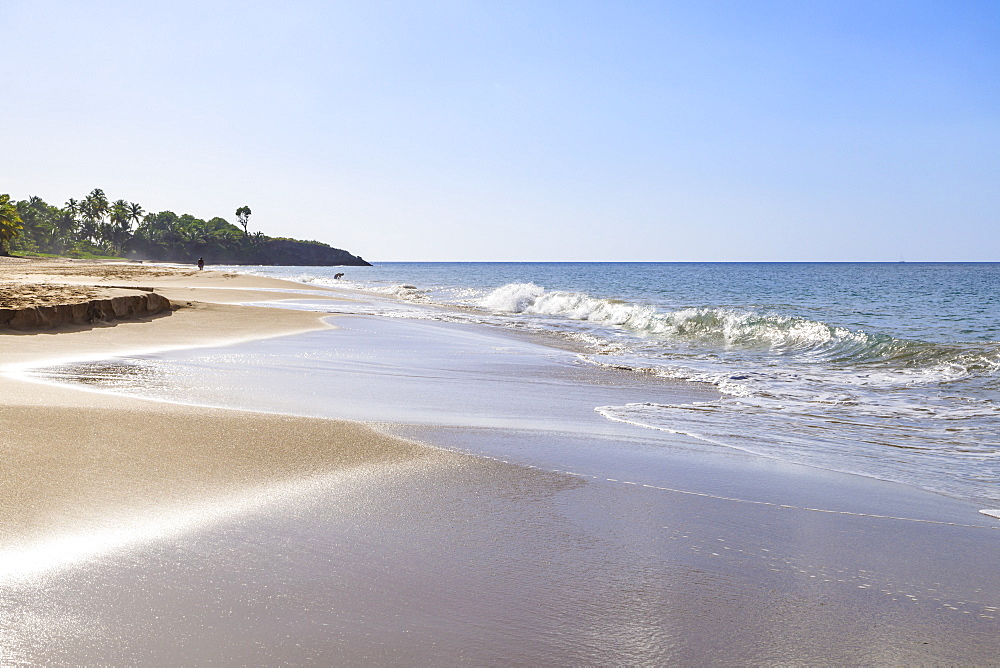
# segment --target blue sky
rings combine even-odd
[[[593,2],[443,1],[271,2],[81,2],[2,0],[0,11],[3,26],[0,192],[61,203],[97,187],[150,209],[229,218],[243,203],[253,208],[252,227],[270,235],[317,239],[377,260],[833,261],[1000,260],[1000,2],[783,1]]]

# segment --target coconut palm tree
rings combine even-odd
[[[80,209],[81,223],[78,229],[79,234],[82,240],[96,241],[98,225],[96,213],[93,211],[90,200],[86,199],[81,204]]]
[[[103,220],[108,212],[108,201],[102,189],[95,189],[86,196],[80,205],[80,213],[83,220],[80,226],[80,234],[86,239],[96,243],[109,242],[109,235]]]
[[[91,200],[97,214],[102,218],[108,213],[109,206],[109,202],[103,190],[96,187],[87,197],[87,199]]]
[[[145,213],[142,207],[137,203],[131,202],[133,203],[128,203],[128,212],[129,220],[136,225],[139,225]]]
[[[32,230],[39,224],[39,219],[44,212],[45,208],[45,204],[41,198],[37,196],[30,196],[27,200],[23,200],[15,203],[23,225],[27,227],[27,229]]]
[[[7,254],[10,241],[18,235],[22,229],[22,221],[16,207],[10,201],[10,196],[7,194],[0,194],[0,254]]]
[[[78,226],[77,231],[78,237],[82,240],[86,240],[96,242],[99,235],[99,230],[98,223],[93,219],[85,216]]]
[[[67,247],[78,227],[78,222],[75,215],[68,206],[61,210],[55,219],[54,223],[54,227],[58,236],[58,243],[61,245],[63,250]]]
[[[70,198],[66,203],[57,219],[57,226],[65,241],[70,241],[78,230],[80,210],[80,201]]]
[[[109,205],[107,198],[101,189],[94,189],[91,193],[86,196],[81,206],[81,212],[85,220],[89,220],[95,223],[98,230],[108,212]]]
[[[131,225],[130,208],[129,203],[121,199],[114,202],[110,208],[109,225],[106,233],[113,250],[120,254],[124,252],[124,247],[131,235]]]

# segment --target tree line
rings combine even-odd
[[[268,236],[259,231],[250,234],[248,227],[251,211],[248,206],[240,206],[235,213],[242,230],[221,217],[204,220],[188,214],[178,215],[171,211],[147,212],[139,204],[121,199],[111,202],[102,189],[94,189],[81,200],[69,199],[63,207],[51,206],[38,197],[13,202],[8,194],[0,194],[0,254],[51,255],[80,258],[123,258],[159,261],[188,262],[199,256],[214,264],[333,265],[369,265],[362,258],[320,242]]]
[[[212,256],[216,262],[233,261],[253,261],[268,239],[262,232],[249,233],[246,225],[250,214],[249,206],[239,207],[238,216],[243,230],[220,217],[204,220],[188,214],[178,215],[170,211],[146,212],[140,204],[120,199],[111,201],[99,187],[79,200],[70,198],[62,207],[50,205],[37,196],[15,202],[7,195],[0,195],[0,253],[48,254],[72,257],[124,257],[172,261],[190,261],[192,256]]]

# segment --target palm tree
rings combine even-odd
[[[21,228],[16,236],[21,238],[21,247],[33,250],[38,250],[37,243],[45,239],[50,228],[44,216],[46,206],[39,196],[30,196],[28,199],[10,203],[16,210]],[[11,241],[13,237],[6,241]]]
[[[131,234],[131,225],[130,208],[129,203],[121,199],[114,202],[110,208],[110,224],[108,225],[107,236],[113,249],[120,254],[124,251],[124,247]]]
[[[55,220],[54,226],[59,238],[64,250],[72,238],[78,227],[78,222],[73,211],[69,206],[61,210]]]
[[[108,212],[108,201],[102,189],[95,189],[86,196],[80,205],[80,211],[83,221],[80,227],[80,233],[84,238],[97,243],[101,243],[105,241],[110,241],[108,231],[104,223],[104,219]]]
[[[91,193],[86,196],[81,207],[84,217],[98,224],[102,223],[108,212],[109,207],[107,198],[101,189],[94,189]]]
[[[114,202],[110,207],[110,219],[112,223],[117,224],[129,218],[129,203],[121,199]]]
[[[179,234],[179,240],[186,246],[195,246],[204,245],[210,242],[210,237],[204,228],[196,224],[189,224],[183,226],[178,230]]]
[[[128,204],[128,212],[129,220],[133,222],[134,224],[139,225],[145,212],[139,204],[134,202]]]
[[[44,211],[45,205],[42,199],[37,196],[31,196],[26,200],[19,201],[15,205],[17,208],[23,224],[28,226],[29,229],[33,229],[37,224],[39,216]]]
[[[62,210],[57,220],[57,226],[65,241],[69,242],[77,231],[79,224],[78,217],[81,211],[81,203],[77,200],[70,198]]]
[[[99,230],[97,221],[85,215],[77,230],[79,238],[82,240],[96,241],[99,234]]]
[[[92,241],[96,240],[98,225],[98,218],[93,208],[91,200],[88,198],[81,203],[80,207],[81,223],[79,227],[79,233],[83,240],[88,240]]]
[[[106,222],[102,222],[97,225],[97,234],[96,243],[106,252],[113,251],[114,243],[113,225]]]
[[[96,187],[87,197],[94,204],[96,213],[102,218],[107,214],[109,206],[108,200],[103,190]]]
[[[16,207],[10,201],[10,196],[7,194],[0,194],[0,254],[7,254],[10,241],[19,234],[22,229],[21,220]]]

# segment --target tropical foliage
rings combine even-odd
[[[10,243],[20,232],[23,228],[21,223],[23,222],[15,205],[11,204],[9,195],[5,194],[0,194],[0,254],[6,254]]]
[[[247,226],[248,227],[249,218],[252,212],[248,206],[243,206],[238,208],[235,213],[240,224],[244,230],[244,235],[248,234]]]
[[[102,189],[94,189],[81,200],[70,199],[61,207],[49,205],[37,196],[13,203],[8,195],[0,195],[0,253],[51,254],[72,257],[119,257],[160,261],[190,262],[201,256],[211,263],[256,264],[362,264],[363,260],[325,244],[271,238],[260,232],[248,233],[250,208],[244,205],[235,211],[242,229],[220,217],[204,220],[188,214],[179,215],[170,211],[146,212],[140,204],[120,199],[111,202]]]

